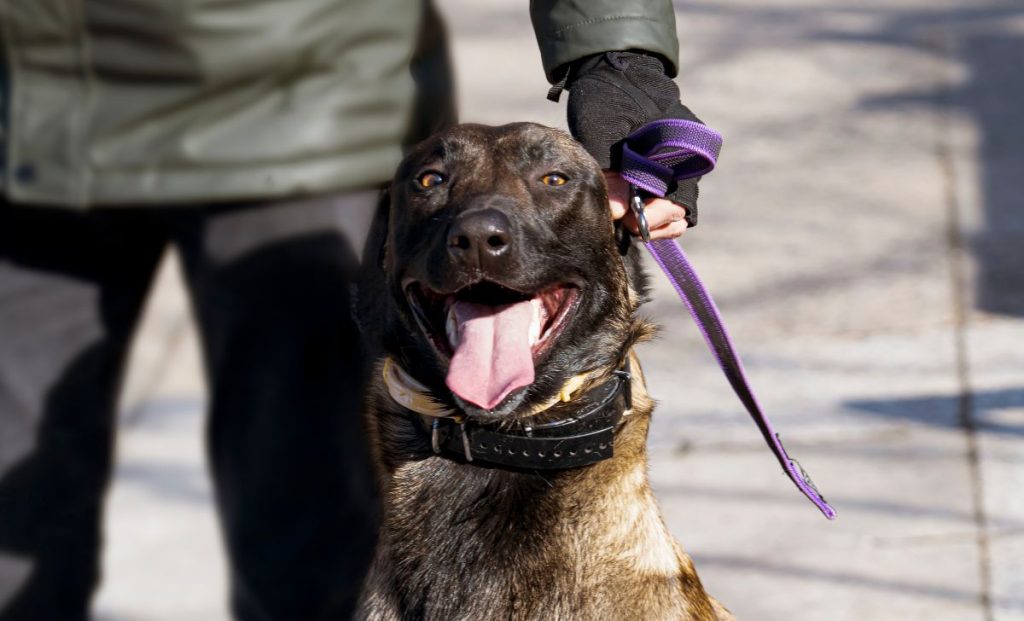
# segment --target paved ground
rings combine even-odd
[[[684,237],[686,247],[720,302],[762,399],[788,443],[841,515],[831,524],[791,488],[735,400],[667,286],[661,280],[649,310],[666,328],[642,353],[652,392],[661,401],[652,433],[652,478],[671,528],[693,555],[708,588],[747,620],[1024,620],[1024,329],[1024,5],[986,0],[784,1],[702,0],[677,4],[685,101],[728,138],[719,170],[702,185],[702,225]],[[203,394],[192,332],[174,271],[168,265],[143,332],[127,394],[116,484],[109,503],[105,585],[97,601],[98,617],[111,620],[222,620],[224,572],[199,445]],[[496,123],[529,119],[560,126],[562,107],[547,103],[523,1],[443,1],[452,25],[465,119]]]

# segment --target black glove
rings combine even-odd
[[[622,139],[649,121],[669,118],[701,122],[680,100],[679,88],[666,73],[664,63],[658,56],[639,52],[613,51],[587,57],[576,62],[569,70],[566,87],[569,92],[567,114],[570,131],[595,158],[604,169],[620,170]],[[689,227],[697,226],[698,177],[670,184],[667,198],[687,209],[686,221]]]

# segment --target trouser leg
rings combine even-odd
[[[89,600],[99,578],[99,556],[102,499],[110,472],[116,400],[128,345],[165,241],[146,214],[125,212],[79,213],[62,210],[0,205],[0,621],[73,621],[87,618]]]
[[[218,504],[231,564],[232,610],[240,619],[308,620],[349,618],[375,539],[375,506],[373,480],[360,418],[362,391],[367,371],[358,332],[351,317],[351,286],[356,275],[358,238],[363,236],[377,198],[373,191],[301,202],[211,209],[183,220],[176,235],[199,324],[211,393],[208,445]]]

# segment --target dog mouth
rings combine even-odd
[[[482,281],[462,288],[452,294],[441,294],[418,282],[411,282],[405,290],[409,305],[420,329],[442,359],[448,361],[446,384],[455,395],[485,410],[493,410],[513,392],[533,383],[536,365],[567,326],[579,296],[579,287],[566,283],[559,283],[532,293],[523,292],[489,281]]]

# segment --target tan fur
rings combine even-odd
[[[670,534],[662,518],[647,478],[646,438],[652,406],[638,363],[633,355],[633,407],[616,439],[614,458],[589,467],[564,473],[549,480],[552,518],[546,531],[535,536],[544,538],[546,550],[533,558],[507,558],[505,589],[479,595],[485,600],[492,595],[533,600],[517,614],[492,599],[487,606],[457,618],[484,621],[488,619],[617,619],[727,621],[734,617],[703,590],[692,561]],[[416,617],[401,617],[392,582],[396,566],[412,561],[397,554],[391,545],[395,538],[414,537],[437,517],[423,504],[422,492],[439,467],[472,468],[476,466],[455,464],[437,456],[423,460],[404,462],[384,477],[386,515],[378,554],[364,591],[363,618],[378,621]],[[504,550],[495,548],[492,554],[501,555]],[[428,614],[427,619],[447,618]],[[557,516],[572,517],[560,521]],[[380,415],[371,413],[372,421]]]

